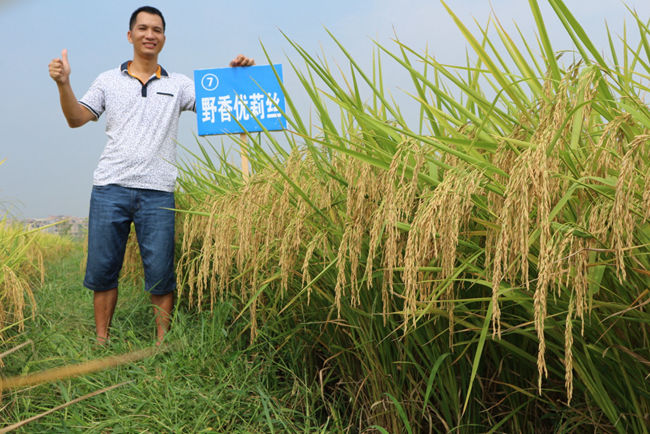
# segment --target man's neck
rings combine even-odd
[[[129,69],[132,74],[141,79],[141,81],[145,82],[154,74],[155,74],[158,68],[157,56],[150,58],[143,58],[135,55]]]

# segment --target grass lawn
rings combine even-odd
[[[265,340],[263,327],[256,345],[249,345],[246,325],[242,320],[232,322],[237,314],[228,303],[223,302],[212,312],[192,313],[180,306],[176,311],[172,328],[167,340],[167,350],[141,360],[76,378],[59,379],[50,383],[4,391],[0,408],[0,429],[9,426],[96,391],[126,382],[120,386],[65,407],[18,428],[18,432],[210,432],[314,432],[338,430],[334,421],[316,419],[322,409],[314,408],[319,401],[317,388],[307,385],[300,375],[283,368],[282,354],[273,343]],[[26,342],[34,342],[5,357],[0,371],[4,377],[27,374],[149,348],[154,344],[155,330],[152,310],[147,296],[139,285],[122,285],[112,327],[112,340],[107,348],[97,348],[94,343],[94,325],[92,307],[92,293],[82,286],[82,248],[49,266],[46,284],[36,290],[37,310],[35,318],[27,322],[25,332],[12,336],[0,345],[0,353]]]

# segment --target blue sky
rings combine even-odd
[[[103,119],[78,129],[69,129],[59,108],[57,89],[47,72],[48,62],[67,47],[72,71],[71,82],[77,97],[81,97],[98,73],[115,67],[131,57],[132,49],[126,38],[129,16],[134,9],[146,3],[121,0],[102,2],[75,0],[0,0],[0,37],[5,52],[0,57],[2,132],[0,139],[0,160],[7,159],[0,167],[0,214],[6,210],[19,217],[45,217],[51,215],[86,216],[93,172],[105,142]],[[395,33],[405,43],[419,50],[427,49],[443,64],[464,64],[466,43],[438,0],[332,0],[325,2],[297,1],[178,1],[166,0],[147,3],[162,10],[167,22],[167,41],[159,60],[166,69],[193,77],[193,70],[225,66],[238,52],[254,57],[259,64],[265,63],[260,40],[270,52],[273,62],[285,64],[285,84],[306,112],[309,105],[288,65],[287,58],[297,59],[280,30],[314,54],[324,53],[331,61],[343,59],[323,28],[328,28],[361,63],[370,67],[374,40],[389,46]],[[622,35],[624,19],[631,34],[635,26],[623,3],[617,0],[565,0],[599,49],[607,51],[605,19],[614,35]],[[534,23],[525,0],[448,0],[447,4],[473,29],[473,19],[484,25],[492,10],[508,30],[514,31],[514,20],[534,42]],[[542,10],[556,50],[571,48],[569,40],[547,4],[542,4]],[[196,119],[194,114],[186,113],[181,116],[179,142],[191,149],[195,147]],[[396,68],[386,64],[385,81],[394,94],[409,86],[405,78],[391,74]],[[650,0],[628,0],[627,4],[646,20],[650,17]]]

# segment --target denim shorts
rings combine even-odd
[[[84,284],[88,288],[95,291],[103,291],[118,288],[118,278],[123,262],[126,245],[132,222],[134,224],[144,268],[145,282],[145,290],[154,295],[165,295],[176,289],[176,279],[174,269],[174,211],[169,209],[175,207],[174,194],[170,192],[122,187],[113,184],[103,186],[93,186],[90,203],[88,235],[88,256]]]

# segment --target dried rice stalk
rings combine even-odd
[[[565,356],[564,360],[565,372],[565,387],[567,394],[567,405],[570,405],[573,393],[573,355],[572,351],[573,345],[572,319],[573,315],[573,298],[569,302],[569,306],[566,318],[565,327]]]
[[[269,213],[269,219],[272,214],[275,218],[274,225],[282,225],[271,230],[267,226],[267,235],[275,233],[277,237],[281,239],[279,254],[279,263],[281,271],[281,296],[287,291],[290,277],[299,256],[299,251],[302,244],[302,240],[305,230],[305,224],[308,212],[307,203],[300,197],[295,198],[295,203],[292,207],[289,201],[290,195],[292,188],[288,181],[285,180],[281,202],[282,206],[277,210],[278,214]],[[310,176],[304,173],[305,165],[303,162],[302,156],[298,151],[294,151],[291,155],[287,163],[287,173],[295,184],[300,184],[300,176]],[[269,247],[266,251],[270,252]]]
[[[301,285],[303,286],[311,281],[312,277],[309,272],[309,268],[310,262],[313,256],[316,249],[319,247],[322,253],[326,248],[327,233],[323,232],[320,232],[308,243],[301,270],[302,270],[302,280]],[[307,303],[309,306],[310,303],[312,287],[310,286],[307,293]]]
[[[616,185],[615,196],[610,219],[612,230],[612,241],[616,256],[617,275],[622,283],[626,278],[626,273],[624,263],[625,251],[633,247],[633,237],[636,224],[634,214],[636,201],[635,196],[637,184],[637,167],[641,167],[643,162],[642,157],[643,148],[650,139],[650,135],[639,135],[628,145],[628,149],[623,156]]]
[[[499,216],[500,229],[494,254],[492,285],[493,314],[492,319],[493,336],[501,336],[500,321],[500,310],[498,304],[498,292],[503,279],[516,286],[520,277],[525,289],[530,290],[528,255],[530,250],[529,241],[529,233],[531,229],[531,215],[535,216],[535,227],[539,230],[537,275],[537,282],[533,296],[534,304],[534,321],[539,343],[538,354],[539,388],[541,393],[541,376],[546,376],[544,324],[547,312],[546,306],[548,290],[554,276],[551,231],[550,210],[559,189],[559,184],[551,175],[557,172],[559,162],[555,155],[549,154],[548,150],[558,132],[562,133],[559,140],[568,134],[568,126],[566,122],[569,87],[576,74],[569,74],[560,84],[557,94],[553,95],[550,79],[545,82],[545,90],[549,103],[542,103],[540,109],[540,119],[531,141],[536,147],[527,149],[517,156],[504,193],[504,203]],[[563,124],[564,130],[559,131]]]
[[[404,261],[405,307],[405,323],[411,318],[415,326],[417,302],[429,301],[432,294],[432,286],[430,282],[435,280],[444,281],[452,276],[455,268],[459,233],[468,222],[473,205],[472,197],[478,190],[479,175],[476,171],[465,172],[461,169],[447,172],[442,182],[429,194],[422,199],[415,213],[408,236]],[[432,264],[439,264],[441,271],[434,277],[429,273],[420,271],[420,267]],[[454,286],[450,283],[440,298],[450,300],[454,298]],[[451,321],[453,321],[453,302],[447,304]],[[454,332],[450,326],[450,336]]]
[[[8,315],[11,315],[11,321],[18,323],[18,331],[24,330],[24,322],[25,296],[27,296],[34,308],[32,311],[32,317],[34,316],[36,308],[35,300],[29,284],[25,279],[18,276],[12,268],[5,264],[0,267],[0,276],[2,279],[0,282],[0,301],[2,301],[2,306],[0,306],[0,325],[5,323]]]
[[[641,200],[641,209],[645,209],[645,213],[643,214],[643,218],[646,222],[650,221],[650,171],[647,171],[645,175],[645,179],[643,183],[643,197]]]
[[[335,296],[337,309],[340,313],[340,304],[343,291],[347,283],[347,264],[349,260],[351,305],[356,306],[359,302],[359,293],[360,285],[358,281],[358,273],[364,237],[371,222],[373,210],[380,199],[381,186],[373,168],[370,164],[355,158],[348,157],[344,173],[347,184],[346,201],[346,213],[344,230],[338,250],[337,259],[338,274],[335,290]]]
[[[374,260],[377,248],[383,238],[385,238],[382,256],[382,264],[384,268],[382,284],[382,311],[384,315],[388,313],[390,298],[394,292],[394,270],[403,263],[403,254],[406,242],[406,234],[398,228],[398,223],[408,221],[416,205],[416,196],[419,172],[424,162],[424,149],[412,140],[406,140],[401,143],[393,157],[388,171],[384,172],[379,182],[383,189],[383,199],[371,217],[372,224],[370,232],[369,251],[367,259],[365,272],[368,287],[371,287]],[[413,158],[413,170],[410,181],[406,178],[409,158]]]

